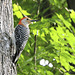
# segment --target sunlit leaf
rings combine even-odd
[[[70,16],[72,19],[75,24],[75,11],[72,10]]]
[[[47,75],[53,75],[53,73],[49,71],[47,71]]]

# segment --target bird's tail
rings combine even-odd
[[[15,65],[16,64],[22,52],[22,51],[17,50],[16,52],[12,57],[12,61]]]

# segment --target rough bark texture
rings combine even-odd
[[[0,75],[17,75],[16,71],[16,67],[12,62],[12,55],[13,55],[15,51],[14,38],[13,34],[14,28],[13,21],[13,17],[12,4],[12,0],[0,0]]]

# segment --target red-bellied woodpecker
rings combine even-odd
[[[12,62],[15,63],[19,60],[18,59],[20,56],[26,44],[29,37],[30,30],[29,29],[29,24],[34,21],[38,21],[36,20],[31,20],[30,18],[26,17],[25,17],[21,19],[15,29],[15,37],[16,49],[16,53],[14,54]]]

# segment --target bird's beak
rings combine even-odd
[[[30,22],[35,22],[40,20],[30,20]]]

